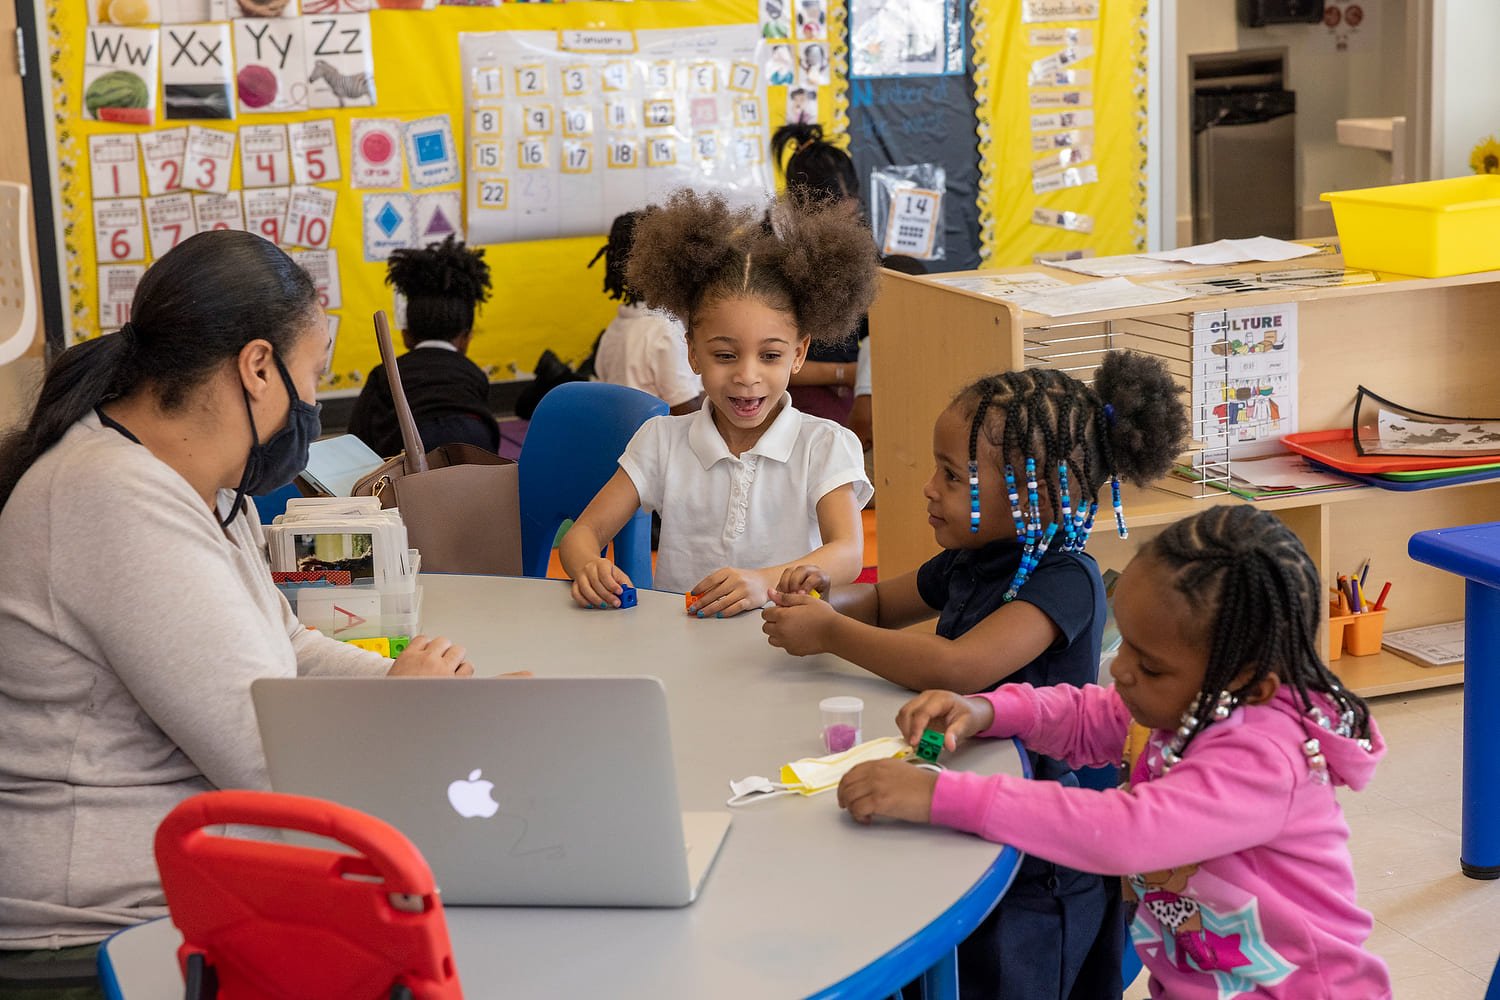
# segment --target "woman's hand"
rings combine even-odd
[[[471,676],[474,671],[473,665],[465,659],[466,648],[455,645],[447,638],[419,635],[413,638],[388,671],[388,676],[399,677],[430,677]]]
[[[830,598],[832,582],[827,573],[819,566],[807,564],[794,566],[783,572],[775,587],[775,591],[785,594],[807,594],[818,590],[818,596],[826,600]]]
[[[828,652],[833,627],[840,615],[829,603],[806,594],[786,593],[771,591],[769,595],[775,606],[764,610],[762,631],[767,635],[770,645],[784,649],[793,655],[802,656]]]
[[[633,586],[631,580],[621,569],[608,559],[601,557],[585,563],[573,581],[572,594],[575,601],[584,608],[620,607],[619,595],[625,586]]]
[[[916,823],[930,823],[931,805],[937,774],[927,768],[914,766],[904,760],[880,760],[861,764],[850,770],[840,782],[837,793],[839,805],[849,811],[852,819],[867,825],[877,816],[884,816]]]
[[[697,600],[687,611],[701,618],[728,618],[761,606],[765,601],[765,595],[772,583],[766,570],[745,570],[725,567],[710,574],[691,589]]]
[[[917,746],[924,731],[930,729],[944,733],[944,745],[948,751],[956,750],[958,743],[992,726],[994,722],[994,708],[987,699],[965,697],[949,691],[931,690],[920,694],[906,703],[898,712],[896,720],[899,729],[910,745]]]

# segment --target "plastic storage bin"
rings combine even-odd
[[[1331,204],[1346,266],[1423,277],[1438,277],[1500,269],[1500,241],[1494,238],[1500,230],[1500,175],[1480,175],[1440,180],[1329,193],[1320,196]]]

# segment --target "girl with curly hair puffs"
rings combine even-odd
[[[798,412],[786,391],[792,375],[804,365],[810,342],[846,339],[875,295],[877,263],[870,237],[858,220],[833,206],[777,201],[766,226],[755,209],[731,209],[721,196],[683,190],[639,219],[627,273],[629,285],[650,305],[675,315],[686,327],[690,364],[702,378],[706,401],[696,414],[653,418],[641,427],[628,446],[615,473],[565,535],[560,554],[577,602],[585,607],[618,607],[621,590],[633,582],[600,552],[640,506],[660,513],[663,522],[654,585],[695,596],[688,612],[702,618],[729,617],[765,604],[768,589],[790,589],[790,573],[798,564],[817,563],[838,583],[851,583],[862,567],[863,539],[859,510],[872,494],[857,437],[837,423]]]

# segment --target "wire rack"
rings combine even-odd
[[[1228,334],[1194,337],[1194,312],[1119,320],[1060,322],[1026,328],[1023,333],[1024,366],[1058,369],[1089,385],[1106,354],[1127,349],[1159,358],[1186,392],[1185,403],[1192,426],[1190,447],[1177,460],[1180,472],[1157,482],[1155,488],[1194,499],[1221,495],[1229,488],[1231,465],[1229,439],[1220,420],[1212,414],[1229,379]]]

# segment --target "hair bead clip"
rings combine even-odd
[[[1026,524],[1022,512],[1022,508],[1013,467],[1008,462],[1004,467],[1004,475],[1017,538],[1021,540],[1025,536]]]
[[[1066,462],[1061,462],[1058,467],[1060,490],[1060,499],[1064,537],[1063,551],[1068,552],[1076,551],[1076,542],[1077,528],[1072,514],[1071,497],[1070,493],[1068,467]]]
[[[968,465],[971,507],[970,524],[970,533],[978,533],[980,526],[979,470],[977,461],[971,460]]]
[[[1120,482],[1117,477],[1112,476],[1110,481],[1111,487],[1113,511],[1119,538],[1128,538],[1128,527],[1124,516]]]

